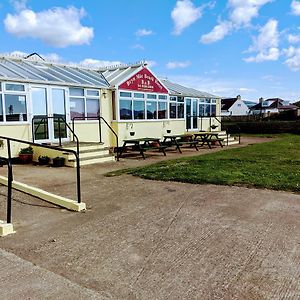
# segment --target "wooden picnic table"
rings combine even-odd
[[[124,150],[129,148],[128,147],[130,146],[132,151],[139,151],[142,156],[144,160],[145,158],[144,151],[153,150],[157,149],[163,152],[164,155],[166,156],[165,150],[166,146],[162,145],[160,141],[160,138],[136,138],[134,139],[124,139],[123,141],[123,145],[120,150],[119,155],[120,158],[124,151]]]
[[[223,147],[222,141],[223,143],[224,139],[218,137],[219,132],[196,132],[198,133],[194,133],[194,140],[200,142],[198,143],[202,143],[198,146],[204,146],[202,145],[207,144],[210,149],[212,148],[211,146],[213,142],[218,142],[221,147]]]
[[[163,145],[169,146],[175,145],[176,149],[181,153],[182,153],[181,146],[186,145],[194,146],[197,151],[198,151],[198,146],[197,148],[198,141],[195,141],[193,138],[193,134],[178,134],[176,135],[164,135]]]

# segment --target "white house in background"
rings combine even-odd
[[[283,100],[279,98],[272,98],[264,100],[263,98],[259,98],[259,103],[252,107],[251,108],[250,110],[252,114],[277,114],[284,111],[295,110],[295,112],[298,108],[298,107],[292,104],[291,104],[287,101]]]
[[[241,98],[241,97],[239,94],[237,97],[233,98],[225,98],[221,99],[221,116],[241,116],[248,115],[249,113],[249,108]]]

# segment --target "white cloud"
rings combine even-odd
[[[258,52],[256,56],[252,56],[245,59],[246,62],[255,62],[272,61],[277,61],[280,55],[280,51],[278,47],[279,43],[278,22],[277,20],[271,19],[259,31],[258,37],[254,38],[254,44],[249,48],[249,52]]]
[[[229,0],[228,5],[231,10],[229,17],[233,24],[238,27],[248,25],[251,23],[252,19],[258,16],[260,8],[266,4],[271,2],[274,0]]]
[[[4,21],[6,31],[18,37],[28,37],[40,39],[45,43],[51,46],[58,47],[66,47],[72,45],[76,45],[89,44],[94,35],[93,28],[84,26],[80,23],[81,19],[86,15],[84,8],[78,9],[74,7],[64,8],[57,7],[39,12],[35,12],[32,10],[26,8],[15,14],[7,14],[7,15]]]
[[[296,48],[292,46],[287,49],[283,49],[285,50],[283,51],[287,58],[285,62],[285,63],[292,71],[296,71],[300,70],[300,48]]]
[[[139,44],[136,44],[132,46],[132,49],[144,50],[145,49],[143,45]]]
[[[150,36],[148,35],[152,35],[155,33],[151,30],[144,29],[140,29],[136,31],[135,35],[139,37]]]
[[[45,54],[39,54],[44,60],[54,62],[61,62],[62,60],[62,59],[58,54],[54,53],[47,53]],[[13,57],[24,58],[30,54],[30,53],[25,52],[16,50],[17,51],[15,51],[8,53],[3,53],[4,55],[8,55]],[[37,59],[39,59],[38,56],[32,56],[32,58]]]
[[[215,42],[219,40],[221,40],[231,31],[232,27],[232,23],[228,22],[224,21],[226,22],[221,22],[217,25],[214,27],[212,31],[206,34],[201,36],[200,42],[207,44]]]
[[[10,2],[13,6],[16,11],[20,11],[26,9],[27,1],[28,0],[11,0]]]
[[[195,7],[195,5],[189,0],[177,0],[176,5],[172,11],[171,14],[174,24],[174,32],[172,32],[176,35],[180,35],[183,31],[185,29],[202,17],[202,15],[203,7]]]
[[[187,68],[190,64],[190,62],[189,61],[181,62],[175,61],[171,61],[173,62],[168,62],[166,66],[169,69],[183,68]]]
[[[291,4],[291,8],[292,14],[299,16],[300,16],[300,1],[293,0]]]
[[[88,58],[79,62],[78,64],[86,67],[93,68],[99,68],[111,66],[121,65],[123,63],[119,61],[112,61],[100,60]]]
[[[296,35],[290,34],[288,36],[288,40],[290,44],[295,44],[300,42],[300,35]]]
[[[228,20],[222,21],[212,29],[209,33],[202,35],[200,42],[205,43],[212,43],[223,39],[226,35],[230,34],[233,30],[237,30],[243,27],[251,25],[252,19],[258,17],[260,8],[268,3],[272,2],[274,0],[228,0],[228,5],[229,13]]]
[[[152,60],[147,60],[146,62],[148,67],[151,68],[158,65],[158,63],[156,61]]]

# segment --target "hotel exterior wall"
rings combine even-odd
[[[28,124],[2,124],[4,125],[0,125],[0,135],[3,136],[19,139],[27,141],[31,141],[31,126]],[[11,142],[11,153],[12,157],[14,157],[18,156],[18,155],[20,148],[24,148],[29,146],[26,144],[21,144],[13,142]],[[6,141],[4,141],[4,145],[0,149],[0,156],[8,157],[7,156],[7,146]]]
[[[136,138],[149,137],[160,138],[162,139],[164,135],[169,134],[183,134],[186,132],[185,125],[185,120],[172,120],[156,121],[134,122],[113,122],[113,127],[118,135],[119,139],[119,144],[121,144],[124,139]],[[130,132],[136,133],[131,137]],[[112,145],[116,146],[114,139]],[[167,133],[167,130],[171,130],[171,133]]]
[[[99,124],[98,120],[82,121],[77,120],[75,123],[74,132],[79,137],[79,141],[88,142],[100,142],[99,135]],[[112,94],[111,90],[102,89],[101,92],[100,105],[100,109],[101,113],[100,114],[107,122],[107,123],[111,125],[112,117]],[[101,120],[101,130],[102,142],[106,145],[104,146],[110,147],[112,138],[111,137],[111,132],[105,123]],[[72,127],[72,124],[69,125]],[[72,140],[72,135],[71,138]]]

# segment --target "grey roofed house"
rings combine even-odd
[[[2,56],[0,59],[0,80],[7,80],[21,82],[45,84],[64,85],[80,87],[81,86],[95,88],[107,88],[109,85],[104,76],[100,73],[88,68],[75,66],[65,65],[58,63],[46,62],[41,59],[31,58],[27,59],[14,57]]]
[[[267,100],[260,99],[260,102],[254,106],[249,109],[252,111],[260,111],[264,112],[268,111],[273,112],[277,112],[285,110],[296,110],[298,107],[296,105],[290,104],[286,101],[282,99],[278,98],[271,98],[269,99],[265,99]]]
[[[176,83],[174,83],[166,79],[160,79],[161,81],[168,90],[169,90],[170,94],[171,95],[182,96],[186,97],[205,98],[220,98],[220,97],[209,93],[197,90],[192,88],[186,87]]]

